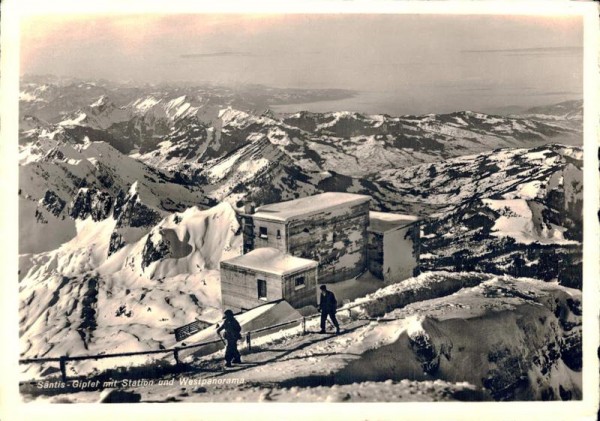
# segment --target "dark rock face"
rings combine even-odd
[[[122,238],[121,234],[117,233],[119,232],[114,231],[111,235],[108,252],[108,256],[110,256],[115,253],[122,248],[125,244],[125,243]]]
[[[141,265],[143,269],[144,269],[154,262],[162,259],[168,256],[170,251],[167,242],[166,244],[161,237],[158,241],[158,245],[153,242],[153,238],[154,234],[152,232],[148,237],[143,249],[142,254],[142,261]]]
[[[63,200],[55,193],[53,191],[47,190],[42,200],[42,203],[45,208],[55,216],[58,217],[64,209],[66,202]]]
[[[126,305],[121,305],[116,312],[115,315],[117,317],[125,316],[126,317],[132,317],[133,314],[131,310],[128,311]]]
[[[128,226],[131,227],[146,227],[155,225],[160,221],[161,217],[159,212],[144,204],[140,201],[137,192],[127,197],[125,197],[122,206],[119,202],[118,210],[115,211],[115,217],[117,217],[117,222],[116,227],[119,228]]]
[[[87,278],[83,284],[84,291],[82,291],[82,299],[81,322],[77,330],[81,337],[86,347],[92,341],[93,333],[97,326],[96,318],[97,312],[97,301],[99,276],[92,276]]]
[[[89,127],[76,125],[78,126],[66,127],[64,129],[65,133],[64,135],[67,140],[76,143],[83,143],[86,138],[93,142],[96,141],[104,141],[108,143],[120,152],[125,154],[130,152],[134,146],[133,142],[128,138],[115,137],[105,130],[100,130]]]
[[[129,121],[113,125],[109,128],[109,132],[113,133],[117,136],[122,136],[131,139],[132,143],[138,144],[140,148],[140,153],[145,153],[154,150],[163,137],[169,134],[170,128],[170,124],[168,120],[164,118],[157,118],[151,115],[149,116],[136,116]]]
[[[528,380],[525,368],[528,366],[520,355],[516,355],[507,347],[493,350],[488,353],[488,361],[492,367],[488,372],[486,377],[482,379],[482,384],[496,400],[511,400],[515,398],[515,392],[520,389],[528,386]]]
[[[580,329],[576,329],[564,335],[561,344],[561,358],[569,368],[575,371],[582,371],[582,337]]]
[[[431,375],[435,375],[439,367],[440,362],[438,354],[434,344],[432,344],[430,338],[425,334],[423,333],[409,336],[409,340],[410,346],[414,353],[417,359],[420,363],[424,373]]]
[[[94,221],[100,221],[106,219],[110,214],[113,202],[112,196],[108,192],[98,190],[94,188],[80,189],[74,199],[70,212],[70,216],[75,219],[85,219],[90,215]]]

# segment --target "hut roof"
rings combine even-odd
[[[418,216],[371,211],[369,214],[369,231],[378,232],[382,233],[393,229],[409,225],[420,220]]]
[[[340,193],[329,192],[316,195],[279,203],[270,204],[258,207],[253,217],[260,219],[280,221],[285,222],[290,220],[308,216],[320,212],[352,205],[369,202],[370,196],[346,193]]]
[[[224,264],[240,267],[257,271],[269,273],[281,276],[287,274],[317,267],[318,263],[316,261],[297,257],[282,252],[274,248],[267,247],[256,249],[246,254],[230,259],[223,261]]]

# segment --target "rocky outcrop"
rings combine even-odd
[[[148,237],[143,249],[142,254],[142,261],[141,265],[142,269],[144,269],[154,262],[166,258],[169,254],[169,246],[161,237],[156,239],[152,232]]]
[[[162,218],[161,214],[156,210],[142,202],[137,191],[137,183],[134,183],[128,195],[119,200],[118,198],[115,208],[114,216],[117,221],[116,228],[127,227],[131,227],[135,228],[142,227],[149,227],[157,224]]]
[[[81,297],[81,312],[80,316],[81,320],[77,330],[85,346],[92,342],[93,338],[93,334],[97,326],[96,318],[97,314],[98,289],[99,277],[97,276],[85,276],[79,296]]]
[[[493,400],[568,400],[581,398],[581,295],[578,291],[532,281],[505,277],[491,279],[471,288],[466,288],[445,297],[417,302],[387,313],[379,324],[373,324],[357,335],[366,343],[375,341],[370,350],[362,353],[360,358],[351,360],[345,367],[335,373],[336,382],[393,379],[464,381],[483,389]],[[367,345],[356,345],[346,352],[356,352]],[[376,303],[369,299],[364,308],[368,309]]]
[[[91,216],[94,221],[100,221],[105,219],[110,216],[113,204],[113,198],[109,192],[98,190],[94,188],[80,188],[72,203],[69,215],[75,219],[85,219]]]
[[[55,216],[58,217],[62,212],[65,207],[66,202],[62,199],[55,193],[53,191],[47,190],[42,200],[42,205],[51,213]]]
[[[108,250],[108,256],[110,256],[115,253],[119,250],[125,245],[125,241],[124,241],[122,236],[119,232],[115,231],[114,230],[111,234]]]

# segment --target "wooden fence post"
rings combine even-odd
[[[249,331],[246,335],[247,350],[248,349],[250,352],[251,348],[251,334]]]
[[[173,351],[174,357],[176,364],[177,365],[181,364],[181,362],[179,358],[179,350],[178,348],[174,348]]]
[[[303,335],[307,334],[306,333],[306,317],[303,317],[302,319],[302,323]]]
[[[66,364],[67,360],[65,356],[61,356],[59,362],[62,380],[62,381],[66,383],[67,381]]]

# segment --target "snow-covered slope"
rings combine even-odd
[[[400,284],[389,286],[360,300],[363,315],[374,318],[339,335],[323,340],[293,336],[274,335],[271,343],[268,337],[258,344],[255,352],[268,352],[274,348],[289,349],[285,356],[243,370],[246,381],[258,385],[267,381],[282,388],[328,385],[360,384],[364,382],[378,382],[381,388],[387,387],[385,381],[416,380],[420,381],[441,380],[452,382],[467,382],[483,392],[489,399],[502,400],[568,400],[581,398],[581,291],[528,279],[461,273],[428,273]],[[241,373],[231,373],[224,378]]]
[[[560,103],[547,106],[542,106],[530,108],[519,114],[528,118],[563,127],[576,128],[574,129],[582,130],[583,118],[583,100],[574,100],[570,101],[565,101]]]
[[[252,352],[243,355],[244,364],[230,371],[214,371],[223,353],[201,358],[190,356],[183,372],[165,369],[165,364],[158,364],[164,374],[153,377],[146,371],[145,385],[123,387],[127,392],[138,394],[140,401],[377,401],[384,397],[388,401],[473,400],[573,400],[581,398],[582,383],[581,324],[581,292],[553,284],[530,279],[472,273],[424,273],[400,284],[390,285],[354,302],[351,317],[344,310],[337,313],[344,327],[341,335],[302,334],[302,327],[294,327],[253,340]],[[97,401],[107,395],[97,390],[66,398],[72,401]],[[317,329],[318,320],[307,321],[308,330]],[[30,400],[44,392],[30,388]]]
[[[581,232],[582,174],[582,149],[577,147],[550,145],[529,149],[507,149],[460,157],[440,162],[378,172],[372,181],[324,171],[306,171],[307,163],[294,154],[305,146],[299,138],[277,135],[278,126],[273,120],[263,117],[267,131],[216,158],[185,171],[175,171],[172,176],[122,155],[104,143],[66,144],[52,139],[54,133],[46,134],[45,140],[23,146],[21,154],[21,210],[26,222],[36,217],[37,223],[23,223],[22,251],[46,251],[74,236],[74,221],[67,216],[79,217],[78,207],[95,207],[94,216],[99,220],[108,217],[127,203],[122,221],[117,226],[111,242],[111,253],[128,240],[119,231],[122,226],[149,226],[167,211],[179,210],[186,206],[226,201],[237,207],[247,199],[259,205],[306,196],[325,191],[343,191],[372,195],[374,208],[421,215],[429,218],[425,226],[424,257],[422,261],[427,268],[451,268],[461,260],[465,268],[479,268],[480,261],[487,260],[486,271],[536,277],[536,271],[545,268],[540,276],[546,279],[564,278],[569,285],[578,286]],[[198,136],[203,139],[205,134],[217,152],[220,143],[231,146],[232,131],[247,129],[254,121],[251,115],[236,113],[227,117],[228,124],[215,134],[198,127]],[[552,258],[557,254],[570,256],[567,273],[544,266],[545,258],[537,259],[539,254]],[[124,220],[141,200],[150,210],[136,210],[132,213],[151,219],[146,225],[137,218],[130,222]],[[179,151],[183,155],[205,155],[208,149],[187,150],[184,141]],[[178,156],[156,154],[156,160],[177,160]],[[175,138],[165,147],[172,152],[179,147]],[[138,193],[134,201],[129,190],[136,180]],[[492,258],[492,254],[511,249],[511,255]],[[470,253],[472,240],[480,247],[478,253]],[[48,245],[38,239],[37,232],[43,232]],[[524,269],[514,269],[522,258]],[[142,228],[135,240],[148,231]],[[528,256],[521,255],[527,249]]]
[[[167,211],[183,210],[187,207],[207,203],[197,188],[178,183],[173,176],[148,166],[119,152],[106,143],[86,141],[82,144],[73,144],[54,139],[53,133],[20,149],[19,185],[20,252],[35,252],[51,250],[74,236],[76,220],[91,216],[96,222],[111,217],[119,221],[116,227],[143,227],[156,224]]]
[[[23,356],[32,357],[70,355],[87,353],[158,349],[164,343],[173,343],[173,329],[192,321],[197,317],[212,322],[221,318],[220,299],[219,260],[240,255],[242,242],[239,227],[234,210],[224,203],[205,211],[192,207],[180,213],[175,213],[162,220],[146,235],[109,256],[107,250],[115,222],[112,218],[97,222],[91,217],[77,222],[77,236],[54,251],[21,257],[20,266],[23,277],[19,283],[20,303],[20,330]],[[27,376],[35,375],[37,368],[33,366]]]
[[[259,205],[325,191],[341,191],[372,195],[374,209],[421,215],[424,219],[421,264],[428,269],[468,269],[560,280],[570,286],[581,286],[582,194],[582,149],[577,147],[550,145],[529,149],[506,149],[456,158],[433,164],[424,164],[402,169],[382,171],[371,181],[328,172],[304,172],[279,145],[262,138],[209,165],[201,174],[206,194],[217,200],[227,200],[234,205],[245,200],[252,200]],[[262,188],[268,183],[269,189]]]
[[[128,116],[126,110],[116,107],[106,95],[101,95],[98,99],[88,106],[81,109],[70,115],[68,115],[58,124],[62,126],[73,126],[78,125],[91,127],[100,130],[106,129],[114,124],[127,120]]]
[[[434,162],[458,156],[509,147],[529,147],[547,143],[551,141],[569,143],[581,138],[581,133],[575,130],[553,127],[540,122],[521,118],[509,118],[465,111],[444,115],[436,115],[392,117],[384,115],[367,116],[356,113],[343,112],[319,114],[302,112],[286,116],[283,120],[286,124],[300,128],[312,134],[308,147],[319,155],[324,162],[320,162],[321,169],[330,170],[349,175],[366,175],[390,168],[401,168],[427,162]]]
[[[582,149],[556,145],[524,150],[506,150],[450,160],[435,166],[424,165],[401,171],[384,172],[381,179],[393,184],[403,197],[423,209],[428,205],[437,213],[430,216],[423,225],[423,238],[421,250],[421,266],[428,269],[478,270],[495,273],[508,273],[518,276],[529,276],[548,280],[556,279],[568,286],[581,287],[582,277],[581,255],[583,186],[582,173]]]
[[[452,295],[416,303],[386,313],[382,318],[395,320],[370,326],[353,334],[355,341],[346,341],[347,352],[361,354],[362,358],[352,362],[340,372],[336,373],[336,378],[360,379],[403,378],[428,379],[435,378],[451,381],[466,381],[487,391],[495,400],[546,399],[576,399],[581,397],[581,296],[579,291],[531,280],[503,277],[489,279],[471,288],[465,288]],[[399,357],[385,358],[382,365],[376,364],[391,353]],[[397,292],[403,287],[392,286]]]

